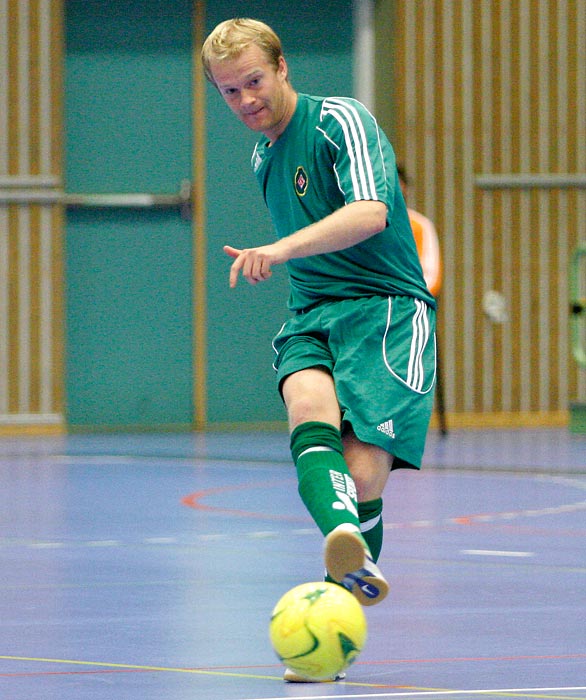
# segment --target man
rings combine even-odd
[[[286,406],[301,498],[325,537],[324,554],[327,576],[349,589],[364,606],[380,602],[388,593],[388,584],[376,564],[382,545],[382,494],[391,469],[402,467],[419,468],[433,401],[435,354],[435,301],[425,285],[397,175],[393,150],[368,110],[354,99],[313,97],[294,91],[278,35],[264,23],[249,19],[232,19],[219,24],[203,43],[202,58],[206,75],[238,118],[260,136],[251,161],[279,238],[275,243],[244,249],[226,245],[223,250],[233,259],[228,283],[235,288],[240,273],[251,285],[270,279],[273,265],[286,263],[290,281],[289,309],[293,312],[273,341],[278,386]],[[285,680],[305,680],[286,670]]]

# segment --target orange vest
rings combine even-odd
[[[408,212],[425,281],[431,294],[436,298],[441,290],[442,278],[442,265],[438,237],[435,227],[431,220],[414,210],[408,208]]]

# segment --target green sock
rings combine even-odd
[[[374,562],[378,561],[382,547],[383,539],[383,521],[382,516],[383,504],[382,497],[374,500],[363,502],[358,504],[358,511],[362,534],[369,548]]]
[[[366,502],[358,503],[358,510],[362,535],[366,542],[370,550],[372,558],[376,562],[378,561],[382,547],[383,539],[383,523],[382,514],[383,502],[381,498]],[[326,571],[324,580],[330,582],[337,583]]]
[[[349,472],[343,456],[343,447],[339,430],[332,425],[311,420],[295,428],[291,435],[291,450],[297,470],[299,495],[322,533],[326,535],[339,525],[349,523],[359,528],[358,507],[354,482]]]

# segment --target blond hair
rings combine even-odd
[[[272,28],[260,21],[248,18],[233,18],[218,24],[209,35],[202,46],[201,57],[206,77],[211,83],[215,84],[211,68],[211,61],[217,61],[230,60],[236,58],[247,48],[252,45],[258,46],[267,56],[276,69],[279,65],[279,60],[282,55],[282,46],[279,38]]]

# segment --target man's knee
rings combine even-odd
[[[318,421],[332,424],[338,428],[340,427],[340,411],[334,386],[333,379],[329,373],[319,368],[311,368],[294,373],[285,379],[282,386],[283,397],[288,411],[289,423],[291,430],[308,421]]]

